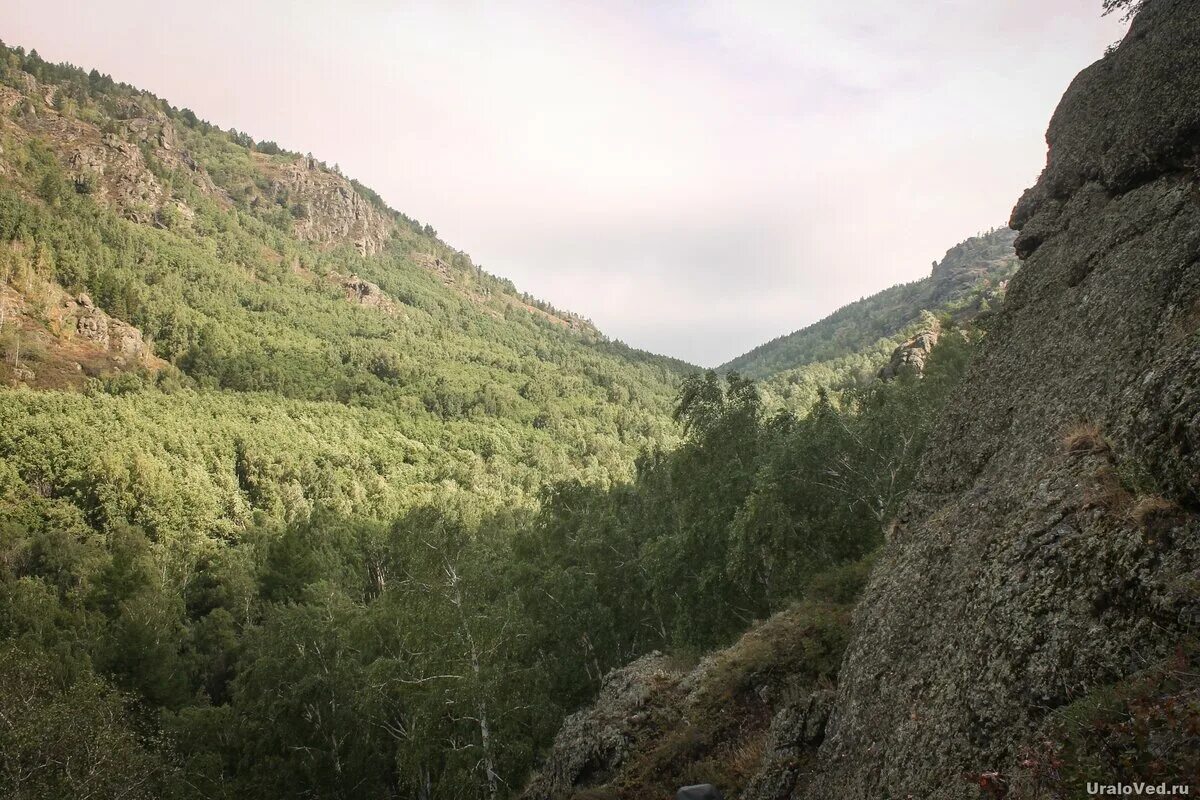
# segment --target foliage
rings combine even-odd
[[[845,306],[812,325],[764,344],[722,366],[720,371],[734,371],[760,380],[766,404],[803,413],[818,401],[820,390],[862,389],[869,386],[896,346],[928,325],[927,319],[940,318],[959,326],[969,322],[983,324],[992,303],[1003,297],[1007,279],[1016,272],[1017,262],[1011,243],[1013,232],[1002,228],[969,239],[952,248],[927,278],[895,286]]]
[[[124,691],[162,714],[159,723],[123,739],[152,773],[178,771],[180,796],[502,796],[516,789],[565,714],[589,700],[605,672],[657,647],[694,652],[731,643],[752,621],[809,594],[806,629],[834,622],[821,603],[847,603],[863,584],[865,565],[826,570],[856,560],[880,542],[883,522],[906,492],[927,424],[962,370],[967,344],[948,337],[934,352],[927,377],[878,385],[868,392],[828,397],[808,416],[764,416],[752,383],[700,374],[686,380],[676,414],[688,431],[679,448],[646,453],[631,480],[606,487],[574,479],[549,484],[537,507],[512,502],[521,496],[490,480],[449,490],[430,464],[406,464],[406,450],[377,435],[381,412],[296,401],[265,407],[282,415],[246,422],[265,411],[258,396],[198,392],[74,395],[16,392],[8,394],[0,446],[9,457],[0,471],[0,587],[6,595],[0,635],[37,653],[63,653],[67,664],[93,665],[104,692]],[[793,675],[788,639],[758,635],[729,663],[730,689],[775,668]]]
[[[583,321],[516,291],[437,239],[434,228],[387,208],[379,195],[312,160],[312,168],[386,217],[390,235],[384,250],[366,256],[346,241],[316,245],[298,234],[321,210],[280,187],[277,172],[307,157],[208,122],[110,78],[5,47],[0,53],[0,84],[23,99],[0,125],[0,289],[24,303],[13,337],[37,333],[33,370],[79,345],[55,326],[49,288],[87,294],[110,316],[138,327],[168,367],[79,376],[82,392],[6,389],[0,392],[0,721],[0,790],[15,796],[500,798],[514,794],[565,715],[589,700],[606,671],[657,648],[687,654],[730,644],[750,626],[805,596],[799,638],[750,636],[740,659],[721,663],[721,695],[777,667],[826,675],[837,661],[847,604],[865,579],[863,565],[814,578],[871,552],[908,490],[931,422],[964,368],[971,347],[963,337],[943,336],[924,379],[816,387],[814,407],[774,413],[769,389],[737,375],[690,374],[684,365],[609,342]],[[135,122],[169,127],[196,169],[175,167],[144,138],[132,150],[163,195],[143,208],[112,202],[104,176],[79,178],[47,118],[134,145]],[[364,306],[346,287],[351,274],[377,285],[385,303]]]
[[[1195,785],[1200,778],[1200,678],[1196,677],[1200,659],[1200,648],[1194,638],[1180,640],[1173,654],[1112,685],[1097,688],[1070,705],[1054,712],[1048,720],[1046,735],[1039,747],[1026,753],[1022,763],[1038,786],[1058,796],[1083,796],[1082,789],[1088,782],[1104,784]]]
[[[1127,21],[1135,16],[1139,13],[1146,0],[1102,0],[1103,14],[1104,16],[1120,11],[1124,12],[1123,20]]]

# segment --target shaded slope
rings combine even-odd
[[[722,365],[720,371],[736,371],[749,377],[761,379],[776,376],[813,364],[831,361],[879,348],[881,339],[887,341],[881,346],[889,352],[909,327],[918,322],[922,311],[934,313],[961,311],[978,303],[979,298],[1002,292],[1004,283],[1016,270],[1016,259],[1011,247],[1016,233],[1006,227],[984,235],[970,238],[950,249],[928,277],[911,283],[898,285],[843,307],[827,317],[794,333],[776,338]]]

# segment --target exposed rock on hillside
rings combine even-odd
[[[81,387],[85,379],[138,369],[157,370],[166,364],[155,356],[139,329],[108,315],[96,306],[87,294],[69,295],[53,284],[40,284],[32,294],[34,300],[10,287],[0,287],[0,338],[5,350],[0,376],[4,382],[17,382],[40,388]]]
[[[1190,0],[1149,0],[1120,48],[1078,76],[1050,124],[1048,168],[1013,213],[1017,250],[1026,260],[957,399],[940,419],[912,499],[856,613],[857,632],[844,663],[818,775],[803,796],[817,798],[978,797],[972,775],[1015,788],[1024,753],[1063,706],[1174,653],[1185,633],[1200,624],[1200,502],[1200,171],[1200,5]],[[1145,508],[1170,510],[1152,533]]]
[[[766,800],[783,800],[810,766],[824,735],[833,694],[828,687],[845,645],[849,614],[847,606],[811,601],[790,608],[751,628],[732,646],[707,656],[691,670],[673,669],[670,661],[656,652],[608,675],[594,705],[567,718],[547,759],[522,796],[527,800],[565,800],[569,798],[617,798],[624,800],[670,796],[682,785],[712,783],[728,796]]]
[[[126,216],[140,222],[150,222],[159,208],[170,199],[147,161],[149,155],[164,170],[179,170],[189,175],[201,192],[225,202],[230,202],[192,157],[178,146],[178,136],[171,120],[159,112],[150,113],[135,104],[124,110],[131,117],[105,128],[52,109],[54,93],[44,94],[35,78],[26,75],[27,91],[23,93],[6,86],[0,86],[0,110],[9,111],[10,120],[4,127],[22,137],[32,136],[40,139],[57,153],[78,191],[89,193],[118,209]],[[13,116],[12,109],[25,109],[25,113]]]
[[[772,719],[764,747],[761,766],[742,796],[742,800],[783,800],[791,796],[813,756],[824,739],[835,694],[832,690],[821,689],[801,697],[798,701],[783,706]]]
[[[577,789],[601,785],[611,781],[628,760],[639,739],[639,730],[648,719],[650,703],[662,700],[657,695],[678,683],[680,676],[661,653],[654,652],[606,675],[600,692],[593,706],[566,719],[555,740],[551,755],[525,792],[526,800],[552,800]]]
[[[25,76],[26,91],[0,85],[0,109],[10,120],[8,128],[22,136],[37,136],[56,151],[77,187],[120,209],[125,216],[140,222],[150,222],[165,203],[174,202],[187,217],[192,211],[170,197],[147,160],[152,159],[160,169],[185,174],[200,192],[225,205],[233,203],[228,193],[218,186],[184,146],[175,122],[150,102],[127,101],[119,111],[122,118],[103,127],[54,109],[54,87],[43,87],[31,76]],[[260,155],[260,165],[273,184],[274,199],[285,198],[293,214],[293,228],[298,238],[320,244],[352,244],[363,256],[379,252],[393,233],[393,221],[354,188],[348,179],[310,158],[279,157],[274,159]]]
[[[930,276],[939,296],[950,297],[961,292],[968,291],[990,276],[1010,273],[1013,265],[1014,243],[1018,233],[1010,228],[1001,228],[985,236],[974,237],[956,245],[948,250],[941,261],[934,264]]]
[[[347,242],[351,244],[363,255],[372,255],[381,251],[391,233],[391,221],[355,190],[344,177],[321,168],[312,158],[304,158],[283,166],[277,173],[277,182],[301,211],[293,226],[298,238],[321,244]]]
[[[914,336],[904,342],[895,349],[888,364],[880,369],[878,375],[883,380],[893,379],[907,372],[918,374],[923,373],[926,362],[941,334],[941,326],[936,319],[932,319],[928,325]]]
[[[356,275],[344,275],[336,272],[329,275],[329,279],[342,287],[346,292],[347,299],[360,305],[383,310],[390,313],[396,310],[396,303],[385,294],[379,286]]]
[[[121,358],[133,361],[141,360],[149,354],[140,331],[133,326],[112,318],[96,307],[87,294],[81,294],[74,298],[64,298],[62,305],[66,317],[74,319],[76,332],[80,338],[98,345],[101,349],[115,354]]]

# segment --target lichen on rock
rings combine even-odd
[[[1200,178],[1193,164],[1200,150],[1200,5],[1186,0],[1149,0],[1120,47],[1075,79],[1049,126],[1049,165],[1013,213],[1017,249],[1025,261],[958,396],[938,422],[913,493],[856,614],[856,633],[839,676],[838,695],[818,773],[805,796],[815,798],[978,797],[978,775],[1001,782],[1053,712],[1168,655],[1197,620],[1200,603],[1193,583],[1200,565],[1196,443],[1200,437],[1197,309],[1200,302]],[[1063,436],[1083,421],[1102,431],[1106,448],[1075,453],[1063,447]],[[1172,507],[1163,535],[1149,536],[1138,510],[1151,495]]]

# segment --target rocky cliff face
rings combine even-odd
[[[86,293],[71,295],[52,283],[40,282],[34,291],[26,293],[9,286],[0,286],[0,342],[5,346],[5,357],[0,365],[0,385],[24,384],[36,388],[81,388],[89,377],[106,377],[132,370],[158,371],[167,364],[156,356],[138,328],[110,316],[98,307]]]
[[[277,185],[297,202],[303,210],[300,217],[294,222],[294,231],[299,238],[319,244],[338,243],[350,243],[363,255],[372,255],[381,251],[391,233],[391,221],[355,190],[345,178],[322,168],[311,158],[307,157],[283,166],[276,174]]]
[[[916,334],[895,348],[889,362],[879,370],[878,377],[883,380],[890,380],[911,372],[919,375],[923,373],[927,361],[941,335],[941,326],[937,318],[932,318]]]
[[[815,776],[801,782],[799,796],[817,798],[976,798],[979,783],[1008,792],[1034,761],[1027,752],[1059,708],[1169,656],[1200,620],[1200,242],[1200,5],[1191,0],[1149,0],[1121,46],[1075,79],[1049,126],[1049,165],[1013,213],[1017,251],[1025,261],[963,390],[941,418],[915,491],[856,614],[856,632],[839,676],[838,697]]]
[[[565,720],[548,758],[522,794],[523,800],[639,800],[671,796],[682,785],[712,783],[731,796],[751,800],[781,800],[788,795],[800,774],[810,770],[831,709],[833,694],[828,687],[843,652],[849,630],[849,606],[826,597],[806,600],[751,627],[737,642],[704,658],[691,669],[683,669],[656,651],[606,676],[595,704]]]
[[[1001,228],[984,235],[970,238],[949,249],[941,261],[934,264],[931,274],[936,296],[949,298],[967,291],[991,275],[1009,273],[1013,260],[1013,246],[1018,233],[1010,228]]]

